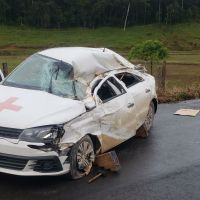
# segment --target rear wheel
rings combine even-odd
[[[151,127],[152,129],[154,119],[155,111],[154,104],[152,101],[149,107],[148,113],[144,123],[144,125],[147,131],[150,131]]]
[[[95,156],[93,143],[90,137],[89,136],[85,136],[74,145],[71,150],[70,157],[70,175],[72,179],[79,179],[89,174],[90,172],[95,159]]]
[[[151,102],[144,124],[138,129],[136,136],[139,137],[148,137],[150,129],[152,128],[155,114],[155,107],[153,102]]]

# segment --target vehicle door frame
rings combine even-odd
[[[107,75],[106,77],[102,79],[98,85],[94,90],[93,96],[95,100],[96,106],[102,105],[103,104],[107,102],[113,100],[111,99],[117,98],[117,97],[125,94],[129,92],[128,91],[127,88],[123,82],[119,80],[113,75]],[[101,87],[109,78],[113,78],[122,86],[125,91],[126,92],[119,95],[116,95],[116,96],[112,98],[107,101],[103,102],[99,97],[97,94],[98,91]],[[111,85],[110,87],[113,89]]]
[[[101,129],[102,136],[102,143],[104,143],[103,147],[103,151],[109,150],[111,148],[118,145],[134,136],[135,136],[136,132],[137,122],[136,117],[131,117],[136,115],[136,111],[135,106],[129,107],[129,101],[127,88],[126,88],[124,83],[119,81],[113,74],[107,76],[103,79],[101,81],[97,87],[95,88],[93,96],[96,102],[96,106],[97,110],[100,109],[104,114],[99,121]],[[108,102],[106,99],[105,101],[101,100],[97,93],[102,86],[109,78],[114,78],[114,80],[122,86],[124,90],[124,92],[109,99]],[[121,104],[122,103],[121,107],[117,105]],[[111,88],[112,88],[112,86],[108,84]],[[110,138],[106,141],[107,139],[104,138]],[[118,102],[119,104],[116,103]],[[121,114],[120,112],[121,109]],[[108,145],[109,142],[109,147]]]

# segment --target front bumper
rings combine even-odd
[[[29,147],[30,143],[22,142],[20,142],[16,144],[11,142],[4,139],[0,139],[0,172],[5,173],[16,175],[25,176],[53,176],[62,175],[68,173],[70,170],[70,165],[68,161],[67,160],[68,156],[61,156],[55,151],[50,151],[46,152],[42,150],[34,149]]]

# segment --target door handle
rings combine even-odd
[[[129,108],[134,107],[134,103],[130,103],[126,106]]]
[[[145,91],[147,93],[149,93],[151,90],[147,88]]]

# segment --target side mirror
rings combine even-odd
[[[0,81],[1,83],[4,79],[4,76],[1,70],[0,71]]]
[[[90,100],[85,101],[85,104],[86,110],[90,110],[89,111],[95,108],[96,106],[96,104],[94,100],[92,99],[88,99]]]

